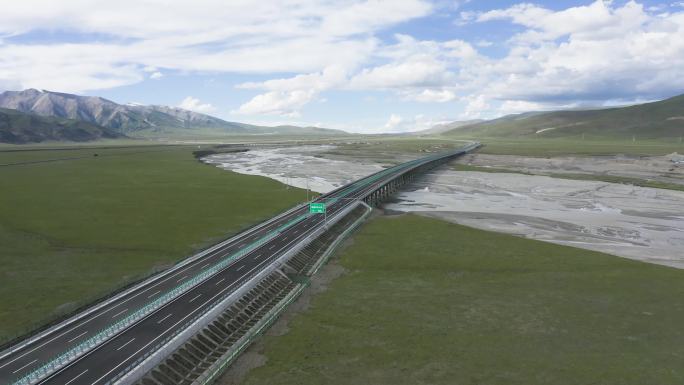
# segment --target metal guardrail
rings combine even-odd
[[[360,217],[334,240],[319,259],[319,261],[312,266],[307,273],[308,276],[312,276],[317,273],[320,268],[326,263],[336,250],[339,245],[369,216],[372,211],[372,207],[368,205],[365,202],[361,201],[359,203],[366,207],[366,212]]]
[[[130,287],[112,295],[110,298],[106,298],[81,312],[63,320],[48,328],[28,337],[22,341],[16,343],[10,342],[4,350],[0,351],[0,359],[2,359],[50,334],[67,326],[125,296],[132,292],[152,283],[197,260],[213,252],[270,224],[304,207],[307,204],[301,204],[287,210],[268,220],[262,222],[236,235],[180,261],[170,268],[146,278]]]
[[[217,361],[218,365],[212,365],[208,371],[194,381],[192,385],[207,385],[212,383],[236,358],[278,318],[287,307],[299,297],[305,288],[309,286],[311,282],[307,281],[308,282],[299,284],[295,290],[282,300],[272,309],[267,314],[260,322],[255,325],[254,330],[249,332],[238,341],[237,346],[234,350],[221,360]]]
[[[234,261],[276,237],[279,233],[309,216],[308,212],[288,222],[237,252],[225,258],[213,266],[204,270],[192,278],[179,285],[117,322],[103,329],[92,337],[50,360],[45,364],[16,381],[11,385],[28,385],[43,378],[69,363],[115,335],[141,320],[146,316],[173,300],[197,285],[225,268]]]
[[[192,385],[208,385],[214,382],[233,361],[280,316],[291,303],[296,300],[306,287],[310,285],[308,279],[305,283],[301,284],[285,298],[278,303],[275,307],[244,336],[236,343],[237,347],[226,353],[216,362],[209,367],[201,376],[192,383]],[[369,215],[372,211],[371,207],[361,201],[358,201],[367,208],[367,211],[334,240],[326,250],[317,263],[309,270],[308,275],[310,276],[316,273],[329,259],[340,245]]]
[[[225,258],[220,262],[198,274],[117,322],[103,329],[92,337],[52,359],[45,364],[16,381],[11,385],[29,385],[43,378],[66,365],[115,335],[134,324],[140,321],[145,317],[231,264],[236,259],[241,257],[274,238],[281,232],[310,215],[306,213],[292,220],[272,231],[263,237],[237,252]],[[478,142],[446,155],[442,153],[408,162],[383,170],[376,174],[363,179],[341,190],[342,194],[331,198],[323,198],[333,203],[358,190],[374,182],[392,172],[403,169],[410,168],[429,163],[435,160],[465,153],[479,146]],[[136,366],[157,350],[153,349],[128,367],[127,371]],[[191,324],[205,314],[201,313],[186,324]],[[179,328],[168,340],[186,328]],[[223,297],[210,307],[210,310],[226,297]],[[158,343],[159,347],[163,346],[167,341]]]
[[[222,311],[221,307],[228,307],[225,303],[215,301],[212,305],[203,311],[201,315],[194,317],[194,323],[188,324],[184,324],[184,328],[175,333],[175,337],[165,339],[166,343],[157,344],[147,352],[142,360],[136,360],[137,364],[132,364],[117,374],[118,381],[113,381],[112,384],[130,384],[126,378],[133,371],[144,367],[144,372],[151,368],[145,362],[153,360],[155,355],[162,351],[171,351],[175,348],[170,346],[174,339],[178,339],[184,334],[193,334],[199,330],[196,326],[207,320],[202,318],[208,317],[218,309]],[[258,281],[267,275],[276,270],[288,259],[295,254],[325,231],[326,227],[324,226],[314,231],[313,233],[302,237],[300,241],[268,266],[260,271],[252,273],[237,291],[223,295],[223,301],[230,301],[232,296],[240,293],[240,291],[245,292],[258,283]],[[355,209],[357,205],[350,205],[339,212],[335,213],[328,223],[335,223]]]

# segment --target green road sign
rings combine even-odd
[[[326,204],[324,203],[310,203],[309,208],[309,212],[312,213],[326,213]]]

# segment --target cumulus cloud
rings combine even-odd
[[[407,35],[396,34],[394,43],[376,45],[372,58],[372,65],[349,67],[332,81],[319,72],[261,83],[257,86],[270,92],[270,97],[279,101],[275,104],[296,106],[279,112],[289,114],[316,98],[327,89],[368,90],[386,90],[394,93],[404,100],[431,103],[460,102],[463,106],[461,118],[483,118],[530,109],[539,110],[584,105],[599,105],[607,101],[629,101],[639,99],[656,99],[684,91],[684,12],[652,13],[635,0],[619,4],[601,0],[560,10],[552,10],[536,5],[525,3],[479,13],[462,13],[460,23],[487,23],[493,21],[506,21],[524,28],[505,42],[508,52],[502,57],[488,57],[477,51],[492,44],[487,41],[467,42],[459,39],[443,41],[419,40]],[[295,89],[304,96],[298,97],[288,94]],[[273,110],[265,106],[251,111]]]
[[[403,121],[403,118],[399,115],[396,114],[392,114],[384,126],[384,130],[388,132],[395,132],[396,130]]]
[[[467,103],[464,111],[459,118],[466,119],[477,119],[489,115],[490,109],[493,107],[489,104],[485,95],[473,95],[462,99]]]
[[[403,99],[421,102],[447,102],[456,99],[457,75],[458,68],[476,63],[481,58],[476,49],[470,43],[460,40],[451,40],[442,42],[432,41],[419,41],[410,36],[400,34],[395,36],[397,42],[379,49],[378,56],[387,60],[387,63],[365,68],[360,71],[351,78],[348,87],[352,89],[367,90],[390,90],[400,95]]]
[[[256,96],[246,103],[242,104],[236,113],[247,114],[271,114],[292,117],[300,117],[300,109],[314,98],[315,92],[311,90],[294,90],[292,91],[270,91]]]
[[[456,99],[456,94],[450,90],[442,89],[443,90],[435,89],[425,89],[421,91],[416,93],[410,93],[406,95],[407,99],[413,100],[421,102],[436,102],[443,103],[451,101]]]
[[[398,114],[391,114],[386,123],[381,127],[377,127],[374,129],[366,130],[362,130],[363,132],[368,133],[389,132],[398,133],[415,132],[425,130],[439,124],[444,124],[453,121],[453,119],[441,118],[443,119],[435,119],[422,114],[418,114],[412,117],[405,118]],[[359,130],[351,130],[355,132]]]
[[[25,0],[4,8],[0,18],[0,87],[25,88],[29,87],[78,92],[118,87],[161,77],[171,72],[279,74],[277,79],[239,84],[239,88],[256,92],[233,112],[249,115],[299,116],[307,104],[323,100],[329,90],[387,91],[404,101],[462,106],[462,118],[487,117],[503,113],[614,101],[652,100],[684,91],[684,12],[676,1],[665,7],[647,8],[640,2],[589,1],[583,5],[554,10],[527,2],[482,12],[461,12],[454,24],[504,22],[516,25],[520,31],[503,42],[496,41],[497,49],[507,50],[493,58],[483,54],[492,43],[487,40],[420,40],[402,33],[386,38],[379,32],[399,23],[445,9],[456,10],[455,2],[419,0],[370,0],[318,1],[314,0],[252,1],[200,0],[169,5],[159,0],[144,1],[124,0],[91,6],[88,0],[60,2],[45,0]],[[48,30],[99,37],[96,41],[73,43],[32,43],[14,37]],[[412,127],[430,119],[395,116],[394,130]],[[212,107],[190,97],[187,105],[194,110]]]
[[[508,41],[509,51],[505,57],[496,59],[480,58],[480,65],[460,68],[458,80],[462,93],[469,97],[465,115],[477,114],[482,104],[473,94],[482,95],[488,101],[501,101],[501,113],[530,108],[537,110],[590,103],[599,104],[606,100],[656,99],[684,91],[684,13],[652,14],[634,0],[619,6],[607,1],[596,1],[591,4],[555,11],[527,3],[479,14],[467,14],[461,18],[482,24],[492,20],[506,20],[526,28]]]
[[[342,86],[347,80],[347,71],[343,66],[332,65],[319,72],[299,75],[288,78],[274,79],[262,82],[251,82],[240,84],[237,88],[267,90],[268,92],[257,95],[239,107],[237,113],[246,114],[268,114],[294,117],[300,114],[299,110],[307,104],[318,97],[320,92],[336,87]]]
[[[260,2],[242,0],[226,2],[221,0],[176,1],[172,5],[160,0],[147,1],[125,0],[99,4],[95,8],[89,0],[58,2],[44,0],[26,0],[5,8],[0,14],[0,35],[9,38],[32,32],[48,31],[62,31],[74,34],[96,34],[98,43],[42,44],[21,43],[0,45],[0,80],[13,79],[26,88],[40,84],[47,88],[76,92],[114,87],[143,81],[146,68],[186,71],[262,73],[275,72],[314,73],[333,64],[352,68],[367,60],[378,44],[375,32],[391,25],[428,14],[433,8],[427,0],[351,0],[343,2],[307,0],[264,1]]]
[[[180,108],[201,113],[209,113],[215,111],[216,109],[214,106],[208,103],[203,103],[198,99],[191,96],[187,96],[178,106]]]

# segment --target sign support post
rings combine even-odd
[[[325,203],[310,203],[309,206],[309,212],[312,214],[319,214],[321,213],[325,215],[325,222],[327,225],[327,208]]]

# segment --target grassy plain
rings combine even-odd
[[[66,160],[0,167],[0,266],[0,340],[5,340],[40,323],[72,309],[156,269],[168,266],[193,252],[304,200],[304,192],[297,189],[286,189],[284,185],[263,177],[240,175],[200,163],[191,156],[196,147],[162,146],[98,147],[28,151],[0,151],[0,164],[56,159]]]
[[[676,141],[642,140],[634,142],[627,140],[586,140],[560,138],[556,139],[512,139],[490,138],[475,139],[486,145],[478,151],[488,154],[513,155],[547,157],[572,155],[572,156],[612,155],[619,154],[638,156],[663,155],[675,152],[684,153],[684,143]]]
[[[330,284],[329,289],[313,299],[310,308],[291,320],[286,334],[264,338],[265,365],[250,371],[243,384],[287,385],[292,384],[435,384],[606,385],[681,384],[684,380],[684,304],[684,271],[588,251],[479,230],[422,217],[407,215],[374,219],[360,230],[351,246],[341,254],[339,262],[348,272]]]
[[[350,156],[362,159],[366,158],[374,160],[395,159],[397,155],[419,155],[432,152],[437,152],[459,147],[470,141],[479,141],[485,145],[478,151],[487,154],[512,155],[543,157],[564,156],[589,156],[622,154],[636,156],[665,155],[675,152],[684,153],[684,143],[677,141],[651,140],[638,140],[634,143],[630,140],[611,140],[607,139],[589,140],[583,140],[575,138],[510,138],[466,137],[430,135],[431,136],[389,136],[381,137],[377,136],[338,142],[336,148],[326,152],[331,155]]]

